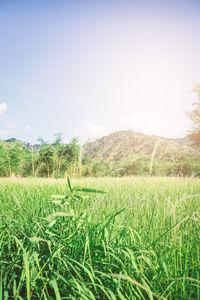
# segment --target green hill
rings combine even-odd
[[[195,149],[191,147],[187,139],[169,139],[151,135],[148,135],[130,130],[125,131],[118,131],[95,141],[85,145],[85,160],[90,160],[94,162],[100,162],[108,167],[111,172],[115,172],[119,168],[125,169],[126,174],[137,174],[148,173],[152,154],[156,145],[156,149],[154,159],[154,167],[153,172],[159,175],[194,175],[200,172],[199,163],[200,154]],[[120,172],[124,175],[122,169]]]

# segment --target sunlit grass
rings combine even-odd
[[[199,230],[200,220],[200,179],[168,178],[131,178],[95,178],[72,180],[72,184],[106,191],[106,194],[78,193],[84,198],[72,205],[67,199],[65,204],[58,202],[53,202],[51,195],[70,195],[66,180],[38,179],[0,179],[0,186],[0,299],[157,299],[200,299],[200,234]]]

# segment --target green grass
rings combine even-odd
[[[69,192],[66,180],[30,179],[0,179],[0,299],[176,299],[200,299],[200,179],[166,178],[108,178],[72,180],[72,184],[89,188],[104,190],[107,194],[79,193],[84,198],[73,202],[69,199],[66,204],[58,204],[58,200],[54,202],[50,195],[63,195]]]

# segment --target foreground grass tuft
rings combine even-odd
[[[155,299],[200,299],[200,234],[199,230],[200,220],[200,181],[196,179],[168,178],[106,178],[102,179],[94,179],[74,180],[70,191],[65,180],[27,179],[0,179],[0,299]],[[107,193],[93,193],[94,190],[104,191]],[[74,184],[78,187],[72,197]]]

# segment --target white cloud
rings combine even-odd
[[[7,104],[5,103],[0,103],[0,114],[6,113],[5,112],[8,108]]]
[[[31,126],[27,125],[26,124],[25,129],[26,131],[30,131],[31,130]]]
[[[3,136],[8,136],[12,134],[13,132],[9,130],[0,130],[0,135]]]
[[[105,127],[101,125],[100,125],[95,121],[88,121],[85,125],[84,127],[80,128],[75,130],[75,135],[79,137],[81,139],[92,139],[99,138],[104,135],[107,135],[108,133],[108,129]]]

